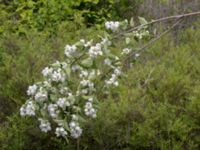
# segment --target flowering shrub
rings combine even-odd
[[[118,33],[127,29],[130,25],[127,20],[121,22],[116,22],[112,21],[104,23],[107,30],[104,36],[100,38],[96,43],[94,40],[86,41],[84,38],[72,45],[66,45],[64,53],[66,57],[65,62],[60,62],[58,61],[43,69],[42,74],[44,77],[44,81],[36,83],[28,87],[27,94],[29,98],[21,108],[20,111],[21,116],[36,116],[40,123],[39,127],[44,133],[53,130],[57,137],[62,137],[66,138],[69,136],[76,138],[80,137],[83,131],[83,123],[89,118],[94,119],[97,117],[98,99],[98,93],[103,91],[105,94],[109,92],[109,88],[115,86],[119,86],[119,79],[122,74],[122,66],[121,58],[129,54],[133,51],[129,44],[132,37],[135,38],[141,39],[149,34],[145,27],[140,28],[136,31],[132,32],[132,34],[125,34],[125,47],[120,54],[116,54],[110,50],[113,45],[114,33]],[[134,56],[138,57],[139,53]]]

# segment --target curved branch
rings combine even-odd
[[[135,27],[131,28],[124,32],[120,33],[118,35],[117,34],[115,38],[117,37],[125,34],[136,30],[144,27],[145,26],[153,24],[164,21],[175,19],[179,19],[187,17],[196,15],[200,15],[200,11],[196,12],[194,12],[180,15],[170,16],[162,18],[157,19],[152,21],[145,24],[139,25]]]
[[[141,51],[147,48],[163,37],[165,35],[168,33],[179,24],[182,20],[180,17],[172,26],[162,33],[155,38],[154,38],[145,45],[138,50],[139,51]],[[136,53],[137,52],[133,52],[131,53],[126,56],[125,56],[124,60],[126,60],[135,55]]]

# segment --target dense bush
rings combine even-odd
[[[200,58],[198,45],[199,31],[189,30],[182,36],[187,39],[187,43],[183,43],[176,48],[170,38],[162,41],[151,48],[145,55],[141,57],[141,61],[137,62],[134,66],[128,73],[127,77],[123,81],[123,85],[118,89],[114,89],[112,95],[104,101],[102,102],[98,116],[97,121],[88,123],[88,130],[79,142],[89,149],[178,149],[200,149],[199,140],[200,140],[199,131],[200,121],[199,107],[200,109],[199,94],[200,82],[199,78],[200,72],[198,67],[200,64]],[[92,144],[87,144],[92,142]]]
[[[135,149],[200,149],[200,136],[199,138],[200,117],[199,108],[200,110],[199,77],[200,73],[199,69],[200,61],[199,46],[200,32],[197,25],[197,31],[194,27],[180,34],[180,45],[174,45],[171,35],[164,39],[149,49],[134,63],[133,67],[124,78],[121,85],[117,88],[113,88],[113,92],[107,97],[102,97],[97,119],[87,122],[84,133],[78,141],[70,140],[68,143],[62,139],[55,139],[53,135],[41,134],[35,122],[27,118],[23,119],[19,117],[19,107],[26,100],[25,92],[28,85],[36,81],[40,78],[41,69],[55,59],[62,59],[63,48],[66,43],[69,43],[87,35],[93,36],[97,34],[94,30],[90,29],[73,32],[68,32],[61,29],[57,38],[48,38],[43,35],[38,35],[33,33],[24,37],[20,37],[12,35],[8,35],[1,39],[0,85],[1,84],[0,90],[1,110],[0,149],[74,149],[78,147],[81,149],[126,149],[124,150]]]
[[[1,16],[0,21],[0,149],[10,150],[27,149],[31,150],[58,149],[95,149],[100,150],[119,149],[130,150],[134,149],[138,150],[155,149],[178,149],[192,150],[200,149],[200,96],[199,92],[200,88],[200,73],[199,69],[200,61],[199,47],[200,33],[198,22],[193,27],[181,32],[175,36],[169,36],[165,38],[141,55],[138,59],[133,61],[133,66],[121,80],[120,86],[113,88],[111,94],[106,97],[101,95],[98,112],[96,120],[90,120],[86,122],[83,134],[78,140],[70,139],[67,141],[61,138],[55,138],[54,134],[48,134],[42,133],[38,127],[38,122],[33,119],[27,118],[21,118],[19,115],[19,107],[27,100],[26,92],[27,86],[41,79],[41,69],[56,60],[63,60],[63,48],[67,42],[70,44],[82,38],[89,40],[97,35],[100,31],[95,27],[99,27],[104,20],[127,18],[137,16],[138,6],[144,2],[143,0],[125,0],[121,1],[113,0],[62,0],[58,1],[54,0],[2,0],[0,4],[0,12]],[[167,3],[171,1],[162,0],[159,4],[159,11],[166,13],[166,8],[160,7],[163,2]],[[118,41],[114,49],[119,52],[122,46]],[[149,5],[155,1],[145,2],[148,3],[141,8],[148,6],[151,12],[152,11]],[[157,13],[158,9],[154,9],[156,16],[162,13]],[[180,42],[173,42],[174,39]]]
[[[68,28],[67,21],[74,21],[75,26],[81,27],[84,23],[88,26],[99,25],[106,20],[109,19],[119,18],[122,14],[126,13],[128,5],[131,9],[127,10],[136,12],[136,8],[141,4],[140,0],[131,0],[133,1],[126,0],[122,2],[113,0],[75,0],[77,1],[69,0],[36,0],[13,0],[9,1],[3,1],[0,5],[0,12],[1,16],[0,23],[0,33],[4,35],[6,31],[14,32],[20,34],[27,34],[31,28],[38,31],[42,31],[47,34],[57,34],[57,29],[61,24],[67,28]]]

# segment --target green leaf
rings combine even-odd
[[[93,59],[89,58],[84,59],[81,63],[81,65],[83,65],[85,67],[91,67],[93,64]]]
[[[88,2],[91,3],[98,4],[99,2],[99,0],[84,0],[84,3]]]
[[[70,66],[67,66],[65,70],[68,77],[69,75],[70,77],[71,71],[71,70]]]
[[[134,23],[133,16],[130,20],[130,26],[133,27],[134,27],[135,24]]]
[[[128,36],[125,40],[126,44],[129,44],[131,40],[130,39]]]
[[[92,95],[88,96],[84,95],[81,97],[87,100],[90,98],[91,98],[95,97],[93,95],[91,96]]]
[[[140,24],[147,24],[148,22],[145,18],[141,17],[138,17]]]

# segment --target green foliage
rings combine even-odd
[[[61,24],[66,27],[64,28],[68,28],[67,23],[69,21],[73,21],[78,28],[84,24],[88,26],[99,26],[106,20],[111,19],[119,19],[120,14],[128,13],[127,10],[128,5],[131,9],[128,10],[131,12],[135,12],[130,15],[127,15],[127,17],[131,17],[136,15],[136,11],[138,7],[142,2],[141,0],[131,1],[127,0],[123,1],[107,0],[75,0],[77,1],[69,0],[36,0],[38,1],[32,0],[12,0],[8,1],[3,1],[0,5],[0,12],[1,16],[0,23],[0,34],[5,34],[7,31],[16,33],[22,35],[26,35],[29,31],[31,29],[38,31],[42,31],[44,33],[48,35],[57,34],[57,30]]]
[[[32,31],[24,37],[13,34],[1,36],[0,47],[0,107],[1,111],[0,116],[0,149],[4,150],[27,149],[31,150],[38,149],[77,149],[101,149],[120,149],[128,150],[137,149],[143,150],[148,149],[173,149],[177,150],[182,149],[190,149],[195,150],[200,148],[200,138],[199,134],[200,130],[200,99],[200,77],[200,73],[199,69],[200,63],[199,43],[200,35],[199,25],[181,33],[179,37],[180,45],[175,46],[171,36],[165,38],[146,51],[140,58],[135,61],[133,67],[121,81],[121,86],[117,88],[113,88],[112,94],[107,97],[102,97],[97,120],[91,120],[86,123],[84,132],[79,141],[70,140],[68,143],[62,139],[49,135],[41,133],[37,127],[37,123],[27,118],[21,118],[19,115],[19,108],[27,97],[25,92],[28,85],[40,79],[40,73],[42,68],[56,59],[62,60],[63,48],[66,43],[70,43],[84,37],[91,38],[97,36],[97,31],[93,29],[86,29],[83,25],[82,30],[76,30],[77,28],[68,22],[68,28],[60,26],[58,30],[58,36],[50,38],[48,36]],[[118,46],[115,51],[119,51]]]
[[[199,97],[200,82],[199,78],[200,74],[198,66],[200,65],[200,56],[197,44],[199,37],[199,31],[190,30],[189,33],[196,36],[187,39],[188,43],[182,43],[179,47],[175,48],[172,42],[170,42],[170,37],[166,38],[151,48],[141,59],[147,60],[149,61],[139,61],[134,64],[133,68],[128,73],[127,77],[123,79],[122,84],[118,89],[113,89],[113,94],[105,100],[102,99],[97,121],[88,123],[87,130],[80,141],[83,149],[165,149],[199,149],[199,143],[200,138],[199,134],[200,120],[199,106],[200,108]]]
[[[43,68],[49,64],[54,62],[57,60],[63,60],[64,47],[66,43],[72,43],[77,40],[81,37],[84,38],[87,34],[89,39],[96,35],[93,28],[87,29],[80,30],[76,30],[76,27],[73,27],[73,24],[68,23],[68,28],[67,29],[60,27],[61,29],[58,30],[59,36],[50,38],[47,36],[33,31],[29,33],[26,37],[21,37],[14,34],[10,34],[5,36],[1,36],[0,45],[0,97],[1,110],[0,116],[0,120],[4,120],[6,115],[12,114],[13,109],[16,110],[16,105],[18,109],[27,98],[26,95],[27,86],[41,79],[41,72]]]

